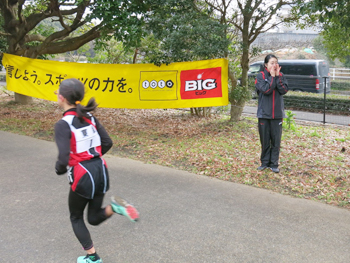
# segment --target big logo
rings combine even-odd
[[[207,98],[222,97],[221,72],[221,66],[216,68],[212,68],[191,70],[182,71],[180,76],[181,84],[180,92],[181,96],[181,99],[190,99]]]

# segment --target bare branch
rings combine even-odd
[[[220,7],[220,5],[216,5],[212,3],[210,2],[212,1],[206,0],[204,1],[214,10],[218,11],[219,13],[223,13]]]
[[[273,10],[271,12],[266,19],[259,27],[254,30],[257,31],[262,31],[265,26],[270,22],[272,17],[275,15],[278,10],[279,10],[280,6],[275,6],[277,7]],[[269,27],[269,29],[274,27],[277,26],[273,24],[273,25]],[[279,22],[276,24],[280,24],[282,22]]]

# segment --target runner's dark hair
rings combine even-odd
[[[278,62],[278,59],[275,55],[271,54],[269,54],[265,57],[264,62],[261,66],[260,64],[260,71],[262,71],[266,68],[265,65],[266,64],[268,63],[271,58],[276,58]]]
[[[98,105],[93,97],[91,98],[90,99],[86,106],[84,106],[80,103],[83,99],[85,94],[85,88],[83,83],[77,79],[73,78],[69,79],[67,79],[62,81],[59,87],[59,94],[66,98],[69,104],[72,105],[76,106],[78,116],[81,121],[83,117],[88,117],[87,113],[91,111],[95,110]]]

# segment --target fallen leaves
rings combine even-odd
[[[260,171],[255,170],[260,164],[260,146],[256,119],[246,117],[241,121],[234,123],[229,122],[227,117],[218,114],[208,118],[202,118],[190,115],[188,111],[168,109],[143,110],[125,109],[105,109],[99,108],[95,115],[110,134],[114,142],[111,154],[172,167],[207,176],[215,177],[220,179],[269,189],[276,192],[350,208],[350,140],[350,131],[349,127],[297,124],[297,131],[284,130],[280,156],[280,174],[275,174],[268,170]],[[62,112],[55,103],[40,100],[36,100],[32,106],[15,104],[10,96],[0,96],[0,129],[48,140],[53,140],[53,127],[55,122],[61,118]]]

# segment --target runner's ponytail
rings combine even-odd
[[[83,83],[77,79],[73,78],[69,79],[67,79],[62,81],[59,88],[59,94],[61,94],[66,99],[69,104],[76,107],[79,119],[82,119],[84,117],[88,117],[87,113],[96,109],[97,105],[97,104],[94,98],[90,98],[90,99],[86,106],[83,106],[81,103],[84,97],[85,93],[85,88]]]
[[[79,103],[76,106],[78,116],[81,120],[84,117],[88,117],[87,113],[96,109],[97,105],[98,106],[95,100],[95,98],[91,97],[86,106],[84,106]]]

